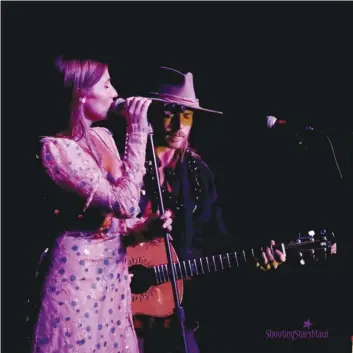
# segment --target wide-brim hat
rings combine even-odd
[[[223,114],[223,112],[209,109],[201,106],[199,101],[196,96],[194,87],[193,74],[189,72],[185,74],[172,68],[161,66],[157,75],[157,83],[154,84],[155,87],[153,91],[148,92],[146,96],[152,100],[167,103],[179,105],[189,109],[218,114]]]

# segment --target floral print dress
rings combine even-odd
[[[137,339],[134,330],[131,311],[131,293],[129,283],[126,250],[122,241],[122,235],[126,234],[137,225],[145,220],[135,217],[139,212],[138,205],[141,192],[140,188],[145,171],[144,167],[148,129],[133,124],[128,127],[124,155],[121,159],[109,130],[102,128],[91,128],[90,133],[103,142],[116,156],[119,177],[115,178],[99,164],[89,148],[81,143],[65,137],[43,137],[42,142],[42,156],[43,166],[53,181],[68,192],[73,192],[87,200],[84,211],[91,205],[98,206],[105,212],[110,221],[108,229],[103,235],[98,232],[89,232],[76,229],[66,231],[58,235],[53,248],[50,267],[43,287],[40,310],[34,332],[33,353],[138,353]]]

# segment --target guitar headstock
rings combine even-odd
[[[305,265],[307,261],[310,262],[317,262],[321,260],[326,259],[333,254],[336,254],[337,246],[335,236],[333,232],[326,229],[311,229],[307,231],[299,233],[295,241],[289,242],[285,247],[286,255],[297,256],[297,257],[301,265]]]

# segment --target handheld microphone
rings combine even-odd
[[[117,98],[115,102],[113,104],[110,110],[113,114],[118,115],[120,115],[124,108],[125,99],[121,98]]]
[[[187,109],[185,106],[174,103],[155,102],[154,105],[155,103],[160,104],[162,104],[162,106],[165,111],[169,111],[174,113],[183,112]],[[121,98],[117,98],[115,102],[113,104],[110,110],[113,114],[118,115],[120,115],[124,109],[124,107],[125,99]]]
[[[316,130],[312,127],[313,126],[291,123],[285,120],[277,119],[276,117],[272,116],[267,116],[266,119],[266,127],[270,129],[280,129],[285,128],[288,130],[297,130],[312,131]]]

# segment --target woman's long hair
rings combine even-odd
[[[67,59],[60,55],[55,61],[56,69],[62,74],[64,88],[68,91],[70,102],[70,120],[67,135],[75,140],[79,140],[87,137],[87,132],[83,120],[84,118],[83,105],[80,99],[80,92],[86,92],[94,86],[101,78],[107,68],[107,65],[97,60],[89,59]]]

